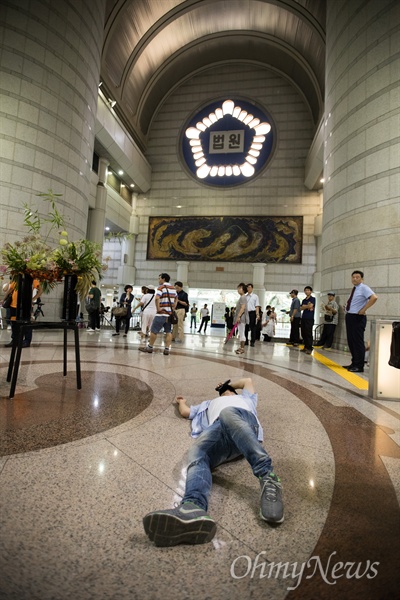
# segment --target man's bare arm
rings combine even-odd
[[[178,409],[181,416],[185,418],[189,418],[190,414],[190,407],[186,404],[186,400],[185,398],[181,396],[177,396],[176,398],[176,402],[178,405]]]
[[[254,388],[253,383],[251,378],[243,378],[236,381],[230,383],[231,386],[235,389],[246,389],[250,394],[254,393]]]

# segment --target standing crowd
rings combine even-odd
[[[138,349],[142,352],[152,353],[158,334],[165,333],[164,355],[168,355],[171,350],[171,342],[180,343],[184,342],[184,320],[190,315],[190,332],[206,333],[211,317],[207,303],[200,310],[194,302],[192,306],[180,280],[171,285],[169,273],[160,273],[158,286],[147,285],[142,287],[142,296],[135,299],[132,285],[127,284],[119,300],[115,297],[111,313],[111,321],[115,317],[115,332],[112,337],[118,337],[123,326],[123,336],[127,337],[132,316],[140,308],[140,336],[145,344]],[[228,337],[237,336],[239,345],[235,351],[238,355],[244,354],[246,346],[254,347],[257,341],[271,342],[276,332],[277,315],[273,306],[268,305],[263,313],[258,295],[254,291],[253,283],[241,283],[237,287],[238,299],[235,307],[226,308],[224,316]],[[305,297],[300,301],[297,288],[290,291],[291,303],[288,313],[290,321],[290,336],[287,346],[299,347],[301,335],[304,346],[301,351],[308,355],[312,354],[314,347],[331,350],[334,340],[335,331],[339,318],[339,308],[334,291],[328,291],[328,301],[322,305],[324,317],[321,334],[318,341],[314,346],[314,332],[316,301],[311,285],[304,288]],[[349,372],[363,372],[365,359],[364,333],[366,326],[366,311],[376,303],[377,296],[363,281],[364,275],[362,271],[356,270],[351,274],[353,287],[345,305],[344,309],[348,344],[352,359],[350,364],[345,367]],[[3,307],[7,309],[7,321],[11,326],[11,341],[5,346],[10,347],[16,344],[18,328],[17,319],[17,307],[18,291],[14,282],[4,285]],[[101,291],[93,280],[86,304],[89,320],[87,331],[91,333],[99,332],[104,307],[101,302]],[[41,296],[42,291],[39,280],[34,280],[35,302]],[[22,343],[23,347],[29,347],[32,339],[32,330],[28,330]],[[200,324],[197,331],[197,318],[199,314]]]

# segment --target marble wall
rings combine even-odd
[[[364,271],[366,282],[378,296],[378,301],[368,314],[370,318],[398,318],[400,313],[400,204],[399,200],[400,148],[400,37],[398,27],[400,16],[400,4],[386,0],[377,2],[334,0],[328,2],[327,28],[326,103],[324,174],[325,178],[322,245],[322,291],[332,289],[339,293],[343,304],[351,289],[351,272],[356,269]]]
[[[0,33],[0,71],[1,77],[0,94],[0,149],[0,244],[14,240],[22,235],[22,206],[25,201],[33,206],[37,205],[41,214],[47,214],[47,206],[34,195],[51,189],[55,192],[63,195],[60,204],[73,239],[86,236],[86,228],[94,138],[94,131],[104,20],[105,0],[100,0],[95,3],[85,0],[78,4],[69,0],[33,2],[26,0],[2,5]]]
[[[4,3],[1,8],[0,49],[0,247],[6,242],[13,242],[29,233],[23,225],[23,203],[37,209],[41,215],[47,216],[49,205],[35,195],[50,189],[63,196],[58,201],[59,210],[64,215],[71,240],[85,237],[89,205],[91,174],[101,52],[103,35],[105,0],[74,2],[70,0],[32,2],[26,0],[10,3]],[[45,314],[47,318],[59,316],[61,290],[57,289],[46,300]]]
[[[148,216],[237,215],[243,216],[258,215],[302,215],[304,219],[303,261],[301,265],[271,264],[266,265],[265,287],[269,290],[289,290],[296,286],[300,289],[312,281],[316,258],[314,231],[314,218],[320,211],[319,193],[310,191],[304,187],[304,164],[314,133],[314,127],[309,110],[302,96],[290,82],[272,71],[248,63],[213,67],[191,77],[171,94],[153,119],[148,142],[147,157],[152,167],[152,184],[150,192],[138,196],[137,211],[140,218],[140,230],[136,245],[137,284],[144,280],[157,282],[157,275],[161,270],[169,272],[172,278],[177,277],[176,261],[146,261]],[[277,143],[274,157],[260,177],[244,185],[226,190],[216,189],[202,185],[187,174],[179,159],[179,135],[186,121],[199,107],[214,99],[240,96],[260,103],[271,115],[275,122],[277,133]],[[188,284],[192,287],[220,289],[235,288],[239,281],[253,278],[252,264],[196,262],[189,265]],[[224,267],[224,272],[217,271],[217,267]]]

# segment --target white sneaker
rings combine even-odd
[[[95,331],[98,332],[100,331],[100,328],[96,328]]]
[[[89,327],[87,328],[87,332],[95,332],[95,329],[93,329]]]

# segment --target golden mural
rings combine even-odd
[[[147,260],[172,260],[246,262],[285,263],[301,263],[302,249],[303,217],[223,217],[150,217],[148,237]]]

